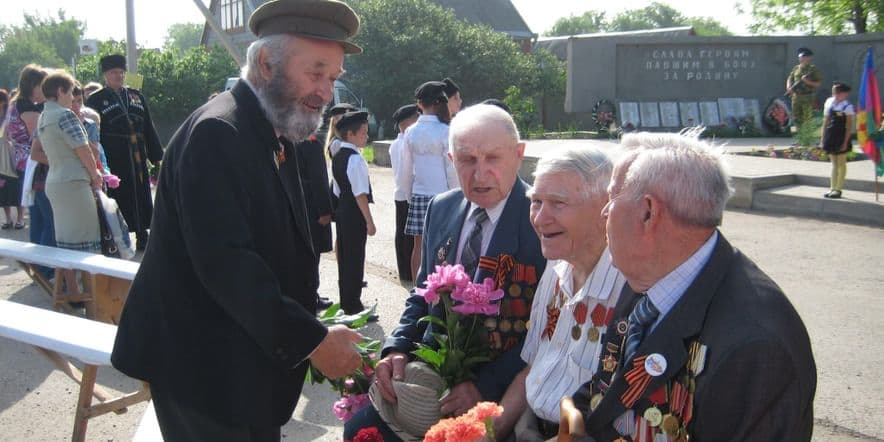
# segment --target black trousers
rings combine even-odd
[[[414,237],[410,235],[405,235],[405,227],[407,219],[409,204],[407,201],[397,201],[395,203],[395,215],[396,229],[394,242],[395,247],[399,279],[405,281],[413,281],[413,276],[411,273],[411,259],[414,243]]]
[[[261,428],[219,420],[201,411],[187,406],[176,400],[174,392],[165,389],[157,385],[151,385],[151,393],[157,418],[163,438],[167,442],[211,441],[216,442],[280,442],[280,427],[276,426]]]
[[[349,210],[345,215],[340,210],[336,217],[336,240],[339,292],[341,307],[348,314],[354,314],[364,309],[361,299],[362,285],[364,278],[365,252],[367,237],[367,228],[364,217],[357,209],[356,214]]]

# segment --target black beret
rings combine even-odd
[[[512,114],[511,110],[508,105],[507,105],[502,101],[498,99],[490,98],[492,99],[487,99],[482,102],[481,104],[491,105],[496,106],[502,109],[508,113],[508,114]]]
[[[102,73],[112,69],[119,68],[125,70],[127,70],[126,60],[125,56],[118,54],[114,54],[112,55],[108,55],[100,59],[100,67]]]
[[[349,41],[358,31],[360,23],[358,16],[347,4],[336,0],[271,0],[261,5],[254,11],[249,20],[249,28],[258,38],[278,34],[288,34],[338,42],[343,46],[345,53],[350,54],[357,54],[363,52],[360,47]]]
[[[348,112],[343,115],[335,125],[335,128],[341,133],[342,133],[349,129],[368,123],[368,112],[364,111],[357,111],[355,112]]]
[[[797,54],[799,57],[808,56],[812,56],[814,55],[813,51],[808,48],[804,47],[802,47],[797,50]]]
[[[448,98],[445,92],[446,84],[440,81],[429,81],[419,86],[415,91],[415,98],[424,101],[432,101],[447,102]]]
[[[405,120],[417,115],[419,112],[419,108],[414,104],[410,104],[401,107],[394,112],[392,119],[395,124],[398,124]]]
[[[446,96],[451,97],[460,92],[459,86],[450,78],[446,78],[441,81],[446,85],[445,90]]]
[[[350,112],[359,110],[354,106],[348,103],[339,103],[332,107],[328,110],[328,114],[331,118],[331,116],[341,115]]]

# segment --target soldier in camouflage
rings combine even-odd
[[[814,101],[817,88],[820,86],[822,77],[819,70],[812,62],[813,53],[810,49],[802,47],[798,49],[799,64],[794,67],[787,78],[786,85],[787,95],[790,95],[792,100],[792,125],[796,133],[800,126],[811,118]]]

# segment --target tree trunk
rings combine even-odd
[[[853,22],[856,34],[863,34],[867,32],[867,17],[868,13],[863,6],[861,0],[853,0],[853,18],[850,20]]]

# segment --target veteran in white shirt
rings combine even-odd
[[[518,441],[545,440],[555,435],[560,414],[559,404],[562,397],[572,395],[581,385],[590,380],[597,368],[607,323],[625,283],[625,277],[613,266],[606,240],[605,221],[600,214],[608,199],[606,190],[613,168],[609,157],[599,149],[582,147],[549,152],[540,159],[536,168],[534,188],[529,193],[531,222],[540,238],[543,255],[550,260],[540,281],[532,305],[529,330],[520,356],[528,365],[522,374],[524,381],[525,410],[515,429],[515,436]]]

